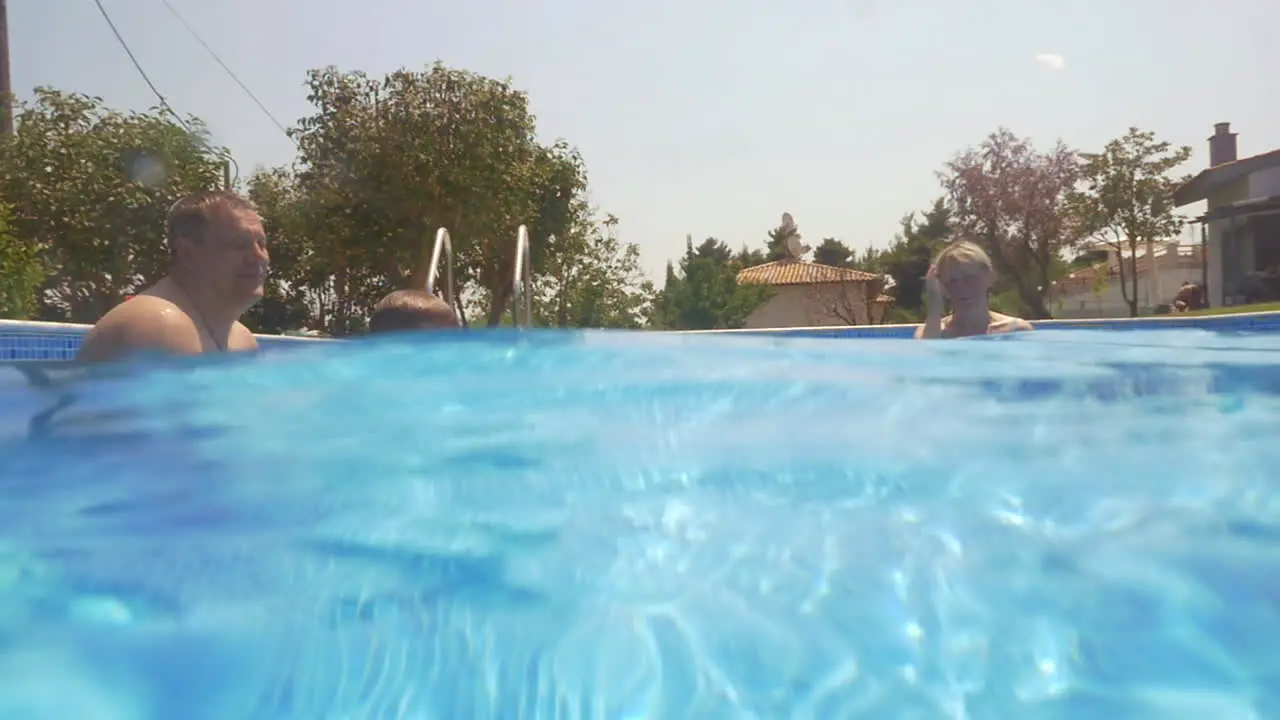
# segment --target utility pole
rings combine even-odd
[[[10,68],[9,37],[7,17],[7,0],[0,0],[0,135],[12,135],[14,131],[12,93]]]

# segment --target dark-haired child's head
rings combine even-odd
[[[371,333],[381,333],[431,329],[451,329],[459,327],[458,319],[453,309],[440,298],[423,290],[398,290],[389,294],[379,301],[370,320],[369,328]]]

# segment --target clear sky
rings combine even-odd
[[[793,213],[809,244],[832,235],[858,248],[890,242],[902,214],[927,206],[938,193],[935,172],[948,157],[1001,125],[1046,145],[1059,137],[1078,147],[1095,149],[1133,124],[1195,149],[1188,172],[1204,166],[1213,122],[1232,121],[1244,156],[1280,147],[1280,102],[1274,73],[1280,66],[1280,4],[1270,0],[1119,0],[896,0],[706,0],[694,1],[480,0],[172,0],[173,4],[276,116],[287,124],[309,113],[301,82],[307,69],[330,64],[375,74],[436,61],[494,76],[507,76],[529,93],[543,139],[563,138],[580,147],[589,165],[594,203],[620,217],[622,238],[640,244],[647,270],[657,277],[689,233],[758,246],[785,210]],[[230,147],[244,170],[291,161],[292,145],[157,0],[103,0],[124,36],[174,108],[206,120],[217,141]],[[115,107],[143,109],[156,104],[90,0],[9,0],[13,84],[22,97],[38,84],[102,96]]]

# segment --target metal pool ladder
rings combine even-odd
[[[528,228],[524,225],[520,225],[517,232],[516,245],[516,252],[513,276],[512,295],[512,316],[515,327],[524,328],[532,327],[533,322],[532,313],[532,272],[530,256],[530,244]]]
[[[436,294],[442,252],[447,255],[447,263],[445,269],[445,291],[444,298],[447,304],[452,308],[455,315],[460,318],[460,313],[457,301],[454,271],[454,254],[449,231],[442,226],[437,231],[430,262],[430,266],[425,289],[429,293]]]

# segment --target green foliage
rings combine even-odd
[[[0,204],[0,317],[19,320],[28,320],[35,317],[38,307],[37,290],[46,278],[45,268],[41,260],[41,249],[38,244],[20,240],[10,229],[10,212],[8,207]]]
[[[243,187],[261,209],[269,234],[273,270],[264,299],[245,318],[259,332],[286,332],[307,326],[337,336],[360,332],[374,303],[392,289],[424,286],[436,228],[447,227],[452,235],[458,288],[467,314],[488,325],[503,323],[511,305],[517,226],[530,228],[536,323],[559,327],[737,329],[774,291],[770,287],[736,282],[742,269],[785,258],[794,227],[773,228],[763,244],[738,250],[710,237],[670,265],[661,292],[642,276],[637,245],[618,239],[618,220],[589,206],[586,162],[568,143],[540,144],[527,96],[507,82],[436,64],[419,71],[399,70],[378,78],[328,67],[308,74],[307,86],[314,111],[292,131],[300,150],[295,164],[256,173]],[[169,258],[162,227],[169,206],[184,194],[220,186],[226,152],[209,146],[198,120],[181,121],[163,112],[120,113],[92,97],[38,88],[33,100],[16,108],[17,133],[0,138],[0,313],[8,316],[91,323],[122,298],[164,274]],[[918,321],[923,315],[924,274],[936,253],[953,238],[969,238],[985,247],[999,271],[992,308],[1021,316],[1047,318],[1046,295],[1054,279],[1102,260],[1097,250],[1067,262],[1062,254],[1086,237],[1135,256],[1138,247],[1176,234],[1180,224],[1172,209],[1173,170],[1191,153],[1133,128],[1098,153],[1079,155],[1059,144],[1044,153],[1004,129],[952,159],[940,176],[946,194],[923,213],[908,215],[889,247],[859,252],[828,236],[813,251],[814,262],[893,276],[896,301],[885,321]],[[1135,277],[1128,280],[1127,298],[1137,298]]]
[[[437,63],[422,71],[399,70],[377,80],[359,72],[342,72],[332,67],[310,72],[307,83],[314,114],[301,120],[294,134],[300,149],[295,171],[277,170],[255,185],[260,195],[289,201],[263,203],[266,220],[296,248],[272,260],[280,281],[301,297],[313,324],[337,336],[358,331],[377,299],[394,288],[424,287],[436,229],[448,227],[453,243],[458,290],[472,310],[481,298],[488,305],[479,309],[488,325],[497,325],[511,303],[517,226],[530,226],[532,266],[535,275],[558,274],[568,261],[557,264],[557,255],[585,252],[592,246],[583,233],[589,214],[584,201],[587,180],[581,157],[563,142],[545,148],[535,141],[535,126],[526,95],[511,84]]]
[[[267,280],[263,299],[246,313],[244,323],[259,333],[280,334],[323,323],[314,322],[313,317],[327,315],[330,308],[323,305],[324,295],[319,303],[309,302],[316,299],[309,289],[320,284],[329,274],[306,231],[305,207],[298,198],[293,176],[284,169],[257,172],[248,182],[247,195],[259,208],[265,222],[272,262],[272,273]]]
[[[894,280],[894,287],[890,292],[896,299],[895,305],[887,315],[897,322],[917,322],[924,318],[924,278],[934,257],[951,238],[953,230],[950,211],[944,199],[940,198],[918,218],[913,212],[901,220],[901,230],[887,250],[869,253],[868,262],[862,267],[868,271],[889,274]]]
[[[1138,280],[1134,271],[1139,247],[1145,246],[1149,254],[1154,242],[1177,236],[1183,221],[1174,213],[1173,192],[1186,178],[1169,177],[1171,172],[1189,159],[1192,151],[1188,146],[1176,147],[1166,141],[1158,141],[1154,133],[1131,127],[1126,134],[1109,142],[1101,152],[1081,154],[1083,161],[1081,187],[1071,194],[1069,206],[1085,237],[1116,250],[1119,256],[1119,277],[1123,296],[1133,317],[1138,316]]]
[[[191,134],[171,116],[161,112],[123,113],[106,108],[99,98],[38,87],[34,99],[15,108],[16,133],[0,142],[0,201],[11,208],[10,232],[21,247],[38,250],[40,263],[51,269],[37,292],[36,316],[43,320],[93,322],[126,295],[163,276],[169,253],[163,237],[164,218],[171,204],[186,193],[220,186],[224,154],[206,143],[195,120],[186,121],[198,134]]]
[[[1039,319],[1049,318],[1047,299],[1053,282],[1061,271],[1061,251],[1077,243],[1081,234],[1067,205],[1080,174],[1080,162],[1075,152],[1059,142],[1046,152],[1037,151],[1029,141],[1001,127],[980,145],[957,154],[939,174],[958,236],[981,245],[991,258],[1001,282],[1010,284],[1028,318]]]
[[[661,329],[682,330],[734,329],[743,327],[751,313],[772,296],[772,288],[760,285],[740,285],[737,281],[738,273],[759,256],[745,249],[736,255],[722,242],[714,238],[708,238],[695,249],[691,239],[687,240],[686,252],[679,262],[679,270],[668,264],[665,286],[655,302],[650,325]]]
[[[770,262],[767,249],[763,250],[759,249],[750,249],[745,244],[734,257],[736,261],[742,268],[753,267]]]
[[[616,233],[619,219],[610,215],[601,223],[575,227],[548,261],[548,266],[536,282],[537,294],[534,310],[537,325],[565,328],[578,327],[628,329],[639,329],[652,312],[650,307],[655,295],[653,284],[643,276],[638,245],[620,242]]]
[[[813,259],[815,263],[837,267],[846,268],[855,267],[855,252],[842,242],[834,238],[829,237],[823,239],[819,245],[813,250]]]
[[[292,131],[300,150],[292,166],[261,171],[248,180],[244,190],[259,206],[268,229],[273,268],[264,299],[245,318],[260,332],[284,332],[307,326],[339,337],[361,331],[374,303],[393,288],[424,286],[436,228],[447,227],[452,235],[459,292],[488,324],[498,324],[511,301],[517,226],[529,226],[538,316],[559,326],[638,327],[648,315],[656,293],[640,271],[638,247],[617,240],[615,217],[599,223],[586,203],[587,175],[581,156],[566,143],[538,144],[527,97],[506,82],[435,64],[419,72],[400,70],[379,78],[327,68],[311,72],[306,82],[314,112]],[[196,135],[163,113],[129,114],[109,110],[99,99],[40,88],[33,102],[18,108],[18,134],[0,139],[0,202],[13,206],[12,226],[0,238],[5,313],[89,322],[166,271],[168,256],[162,229],[167,208],[183,194],[220,185],[225,154],[206,145],[197,120],[187,120]]]
[[[788,227],[783,225],[779,226],[768,232],[768,239],[764,254],[765,262],[773,262],[790,257],[787,247],[787,240],[793,237],[801,237],[797,226]]]

